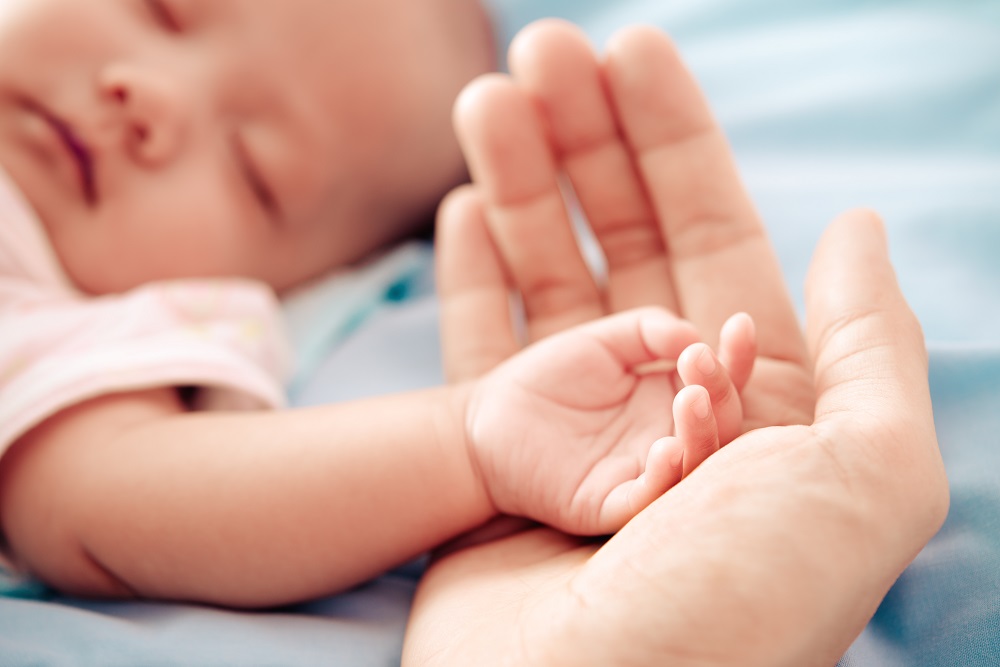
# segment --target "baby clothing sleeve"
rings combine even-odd
[[[282,406],[284,402],[282,377],[287,364],[276,303],[265,288],[243,281],[189,281],[152,284],[124,295],[87,299],[48,296],[31,287],[0,279],[0,452],[28,430],[63,409],[99,395],[167,386],[198,388],[195,407],[202,409],[241,409]]]
[[[247,409],[284,406],[284,384],[290,365],[287,337],[278,300],[267,286],[250,280],[234,279],[177,280],[153,283],[119,295],[92,297],[78,293],[60,270],[39,222],[0,172],[0,454],[27,431],[62,410],[101,395],[162,387],[193,387],[195,409]]]

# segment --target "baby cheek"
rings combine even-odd
[[[149,282],[169,279],[245,275],[251,262],[250,232],[232,216],[225,216],[195,207],[175,206],[138,214],[92,231],[105,238],[87,238],[88,253],[80,252],[76,262],[81,271],[89,273],[92,280],[102,284],[101,292],[129,290]]]

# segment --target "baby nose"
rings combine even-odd
[[[160,165],[170,160],[180,148],[186,122],[184,105],[178,85],[168,77],[151,69],[132,64],[119,63],[107,66],[101,76],[100,85],[104,96],[115,108],[113,123],[122,134],[121,140],[130,154],[141,163],[151,166]]]

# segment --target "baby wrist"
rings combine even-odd
[[[474,417],[477,390],[481,382],[477,380],[449,385],[449,410],[451,414],[449,421],[454,430],[448,440],[454,446],[452,451],[462,470],[463,486],[470,489],[469,500],[480,510],[485,520],[491,518],[499,513],[492,498],[481,466],[476,453],[477,449],[475,440]]]

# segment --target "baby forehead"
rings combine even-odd
[[[365,39],[357,22],[348,19],[361,13],[349,6],[365,4],[338,0],[189,0],[203,16],[205,25],[214,24],[220,35],[221,55],[232,64],[233,84],[246,93],[248,98],[299,113],[313,107],[323,108],[335,103],[365,78],[377,58],[372,58],[366,43],[375,50],[377,40]]]
[[[199,68],[206,74],[212,71],[205,83],[216,92],[206,91],[212,97],[218,97],[225,108],[255,116],[262,115],[288,121],[305,129],[319,121],[317,117],[332,106],[344,91],[338,76],[338,61],[343,61],[343,50],[336,45],[329,25],[333,18],[329,5],[341,3],[307,0],[188,0],[190,5],[190,38],[201,53]]]
[[[420,28],[440,25],[432,2],[405,0],[172,0],[189,2],[193,13],[200,13],[206,34],[217,29],[225,45],[223,58],[232,64],[222,67],[217,82],[239,101],[226,104],[241,107],[244,116],[275,131],[267,136],[279,136],[283,153],[290,147],[327,156],[335,153],[339,164],[371,163],[381,158],[402,134],[407,136],[431,112],[421,113],[425,107],[447,118],[453,95],[443,86],[427,85],[447,59],[441,58],[437,37]]]
[[[191,6],[190,13],[199,17],[204,23],[230,28],[238,40],[253,53],[303,58],[305,63],[321,61],[333,54],[344,54],[366,42],[377,42],[381,33],[393,33],[392,25],[400,19],[387,10],[402,0],[366,0],[362,2],[347,0],[173,0],[187,3]],[[363,61],[357,61],[354,65],[363,65]]]
[[[335,13],[330,8],[331,3],[314,0],[201,0],[197,3],[192,0],[191,39],[198,39],[197,31],[203,31],[211,42],[212,35],[217,37],[215,46],[230,59],[247,63],[258,70],[248,70],[247,74],[265,74],[272,70],[278,70],[287,77],[294,77],[329,64],[330,58],[338,52]]]

